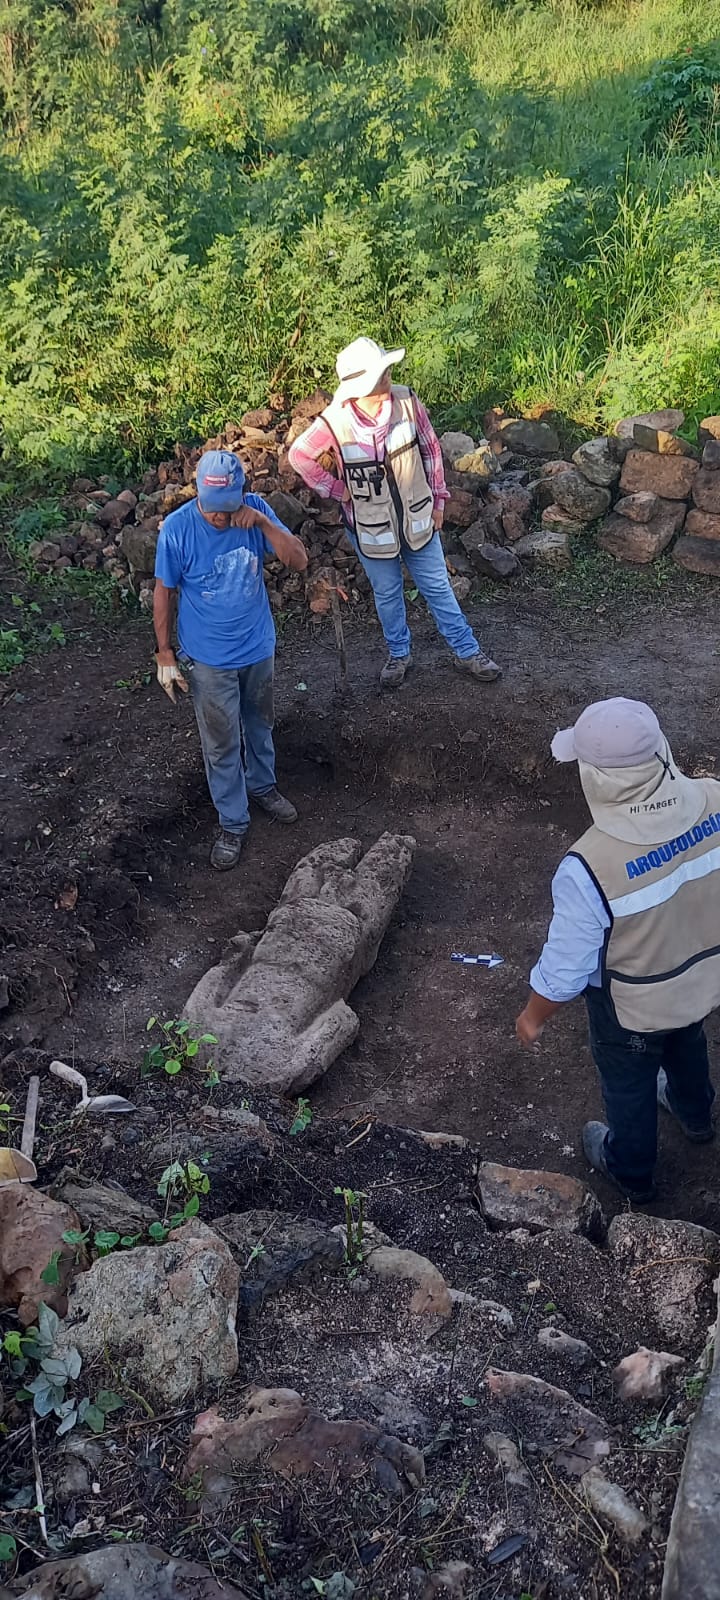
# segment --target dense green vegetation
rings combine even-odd
[[[7,458],[65,471],[96,460],[119,465],[216,426],[279,387],[296,394],[330,377],[336,346],[363,330],[409,349],[408,372],[444,422],[475,422],[486,403],[552,404],[587,426],[635,408],[675,402],[695,414],[720,408],[720,45],[712,39],[714,7],[705,0],[639,0],[616,4],[472,0],[218,0],[205,11],[191,0],[0,0],[0,91],[4,135],[0,221],[0,403]]]

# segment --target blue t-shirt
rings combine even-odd
[[[166,518],[158,540],[154,575],[168,588],[178,589],[178,636],[180,652],[210,667],[229,669],[247,667],[274,654],[275,629],[263,576],[263,559],[274,551],[258,526],[247,529],[232,526],[220,532],[204,519],[195,500],[173,512]],[[270,506],[260,497],[251,493],[244,495],[244,504],[263,513],[279,526],[283,527]]]

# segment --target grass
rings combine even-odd
[[[166,6],[163,26],[139,22],[89,35],[82,7],[52,8],[15,62],[4,111],[7,157],[0,214],[0,409],[8,452],[39,476],[148,460],[180,438],[206,434],[277,386],[296,396],[331,378],[336,347],[362,329],[407,348],[406,376],[422,391],[439,423],[479,430],[484,406],[500,401],[522,410],[547,405],[588,431],[633,411],[676,401],[694,418],[720,407],[720,47],[713,10],[703,1],[468,0],[356,7],[348,0],[295,0],[289,17],[282,0],[220,0],[209,25],[185,8]]]

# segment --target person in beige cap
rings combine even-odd
[[[515,1025],[519,1040],[529,1046],[538,1040],[547,1021],[559,1007],[584,993],[588,1013],[591,1049],[601,1082],[608,1123],[590,1121],[583,1130],[586,1159],[630,1198],[645,1203],[654,1197],[658,1102],[675,1117],[688,1139],[699,1144],[713,1138],[711,1083],[703,1019],[720,1003],[720,781],[688,778],[678,768],[653,710],[642,702],[617,697],[588,706],[573,727],[557,733],[550,748],[557,761],[577,761],[580,779],[593,825],[563,858],[553,880],[554,913],[544,949],[530,976],[531,994]]]
[[[339,500],[348,533],[373,589],[376,608],[388,648],[388,659],[379,677],[383,688],[399,688],[412,664],[411,641],[404,600],[402,567],[404,563],[452,651],[456,668],[481,682],[490,682],[502,675],[499,667],[483,652],[451,589],[440,537],[447,491],[440,447],[426,411],[411,389],[391,382],[391,368],[405,357],[404,349],[386,350],[371,338],[360,337],[337,356],[338,387],[329,406],[289,448],[290,465],[318,495]],[[335,472],[328,471],[323,458],[334,460]]]

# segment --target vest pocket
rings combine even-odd
[[[390,514],[389,505],[381,503],[355,504],[355,530],[362,554],[371,557],[392,557],[399,553],[400,545],[397,530]]]

